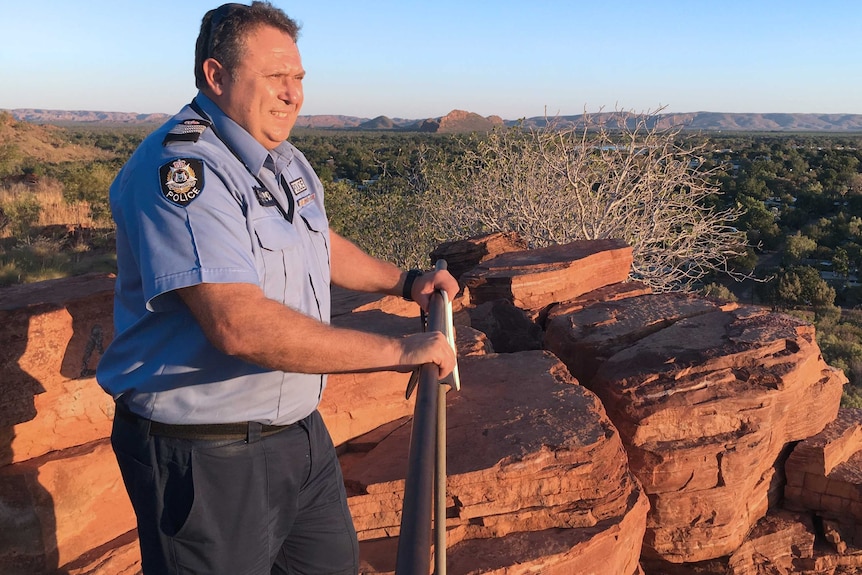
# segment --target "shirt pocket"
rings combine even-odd
[[[303,207],[299,212],[300,217],[307,230],[313,249],[320,275],[328,286],[330,279],[329,238],[329,231],[328,222],[325,213],[314,201],[308,205]]]
[[[321,233],[328,231],[328,222],[325,214],[316,202],[312,202],[299,209],[299,213],[309,230]]]
[[[260,248],[257,259],[258,270],[262,288],[266,296],[305,313],[310,311],[302,308],[303,296],[308,279],[303,260],[301,239],[293,224],[281,217],[266,217],[258,219],[253,222],[254,231]]]

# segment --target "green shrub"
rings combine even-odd
[[[349,183],[342,181],[326,184],[326,205],[331,228],[373,256],[406,268],[427,268],[429,264],[429,254],[435,245],[428,235],[429,231],[421,225],[420,209],[416,196],[399,188],[397,179],[378,182],[372,189],[360,189]]]
[[[713,298],[725,302],[735,302],[739,299],[730,290],[730,289],[723,285],[714,283],[711,283],[704,286],[700,291],[700,293],[707,297]]]
[[[110,185],[116,175],[116,169],[108,164],[96,162],[85,164],[76,164],[69,167],[61,174],[60,179],[64,186],[63,197],[70,204],[75,204],[81,202],[87,202],[90,207],[90,217],[95,221],[101,223],[109,223],[111,220],[108,194]]]
[[[9,227],[13,236],[20,237],[28,237],[32,229],[38,222],[41,214],[42,208],[41,204],[36,196],[32,194],[19,194],[16,198],[2,206],[4,212],[9,219]]]

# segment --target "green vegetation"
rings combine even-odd
[[[51,126],[40,126],[17,122],[7,113],[0,114],[0,178],[0,286],[38,281],[95,271],[115,271],[116,265],[112,225],[108,204],[108,188],[117,170],[149,131],[139,127],[107,130],[99,127],[61,129]]]
[[[89,217],[98,225],[111,225],[110,205],[108,199],[108,190],[118,170],[117,166],[104,162],[94,162],[86,165],[78,164],[66,166],[58,176],[63,186],[63,196],[67,203],[72,205],[85,203],[89,209]]]

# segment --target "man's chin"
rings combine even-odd
[[[289,136],[296,122],[297,118],[298,117],[294,116],[292,118],[280,119],[274,124],[273,136],[286,140]]]
[[[277,130],[273,130],[267,134],[267,140],[272,144],[267,148],[271,149],[275,147],[289,138],[291,132],[293,127],[293,123],[289,126],[281,127]]]

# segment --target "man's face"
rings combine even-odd
[[[246,39],[244,53],[239,65],[232,72],[219,75],[220,82],[211,87],[214,94],[214,100],[224,112],[247,131],[267,149],[273,149],[287,139],[297,118],[304,99],[302,83],[305,74],[298,49],[290,35],[270,26],[260,26],[249,34]]]

